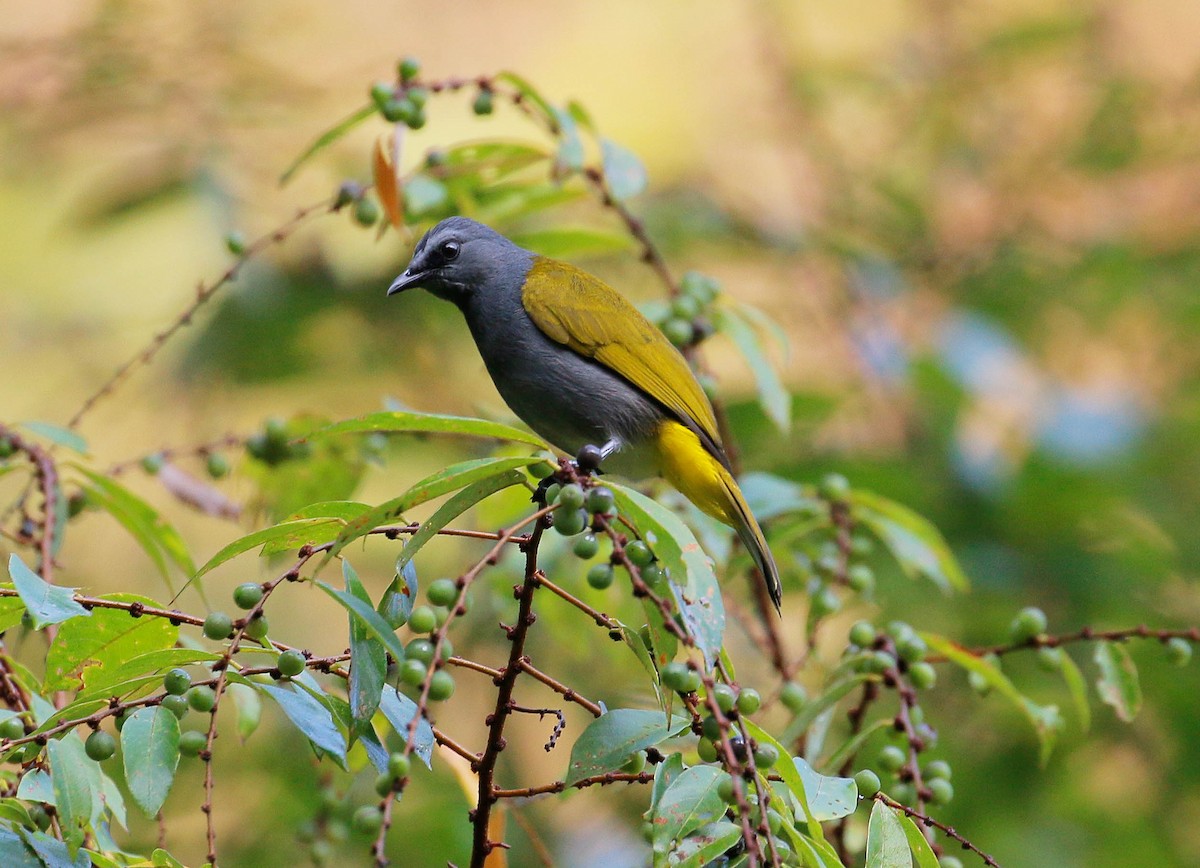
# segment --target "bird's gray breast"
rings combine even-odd
[[[636,477],[652,471],[633,455],[665,415],[655,403],[613,371],[548,338],[527,315],[518,295],[502,299],[492,296],[486,310],[464,309],[471,331],[490,376],[509,407],[536,432],[557,447],[574,456],[582,445],[590,443],[600,446],[615,438],[628,447],[605,466]]]

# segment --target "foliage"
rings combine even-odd
[[[474,810],[455,815],[470,832],[471,865],[501,858],[505,816],[539,793],[617,789],[654,865],[934,865],[954,848],[995,866],[969,828],[938,819],[953,794],[947,757],[970,746],[939,743],[940,707],[924,698],[956,668],[978,694],[997,693],[1027,722],[1043,763],[1049,760],[1067,720],[1038,678],[1006,672],[1001,660],[1033,655],[1062,685],[1072,715],[1086,730],[1092,714],[1086,678],[1122,721],[1134,720],[1145,701],[1129,640],[1159,640],[1183,663],[1198,637],[1194,627],[1051,632],[1039,608],[1019,612],[1003,644],[979,645],[901,621],[845,623],[842,611],[875,603],[879,575],[904,577],[905,595],[925,608],[970,591],[966,571],[938,527],[908,505],[829,474],[810,484],[789,473],[744,474],[746,498],[765,523],[784,572],[787,617],[805,620],[807,649],[787,649],[769,605],[742,602],[738,578],[749,566],[722,531],[684,505],[584,473],[552,456],[537,436],[497,420],[433,415],[395,408],[344,420],[296,416],[220,442],[148,455],[138,463],[167,496],[214,515],[227,510],[230,484],[249,485],[256,528],[229,541],[197,569],[185,538],[144,498],[89,458],[78,427],[96,402],[107,399],[247,263],[307,219],[342,212],[361,225],[418,230],[451,213],[468,213],[506,228],[532,249],[557,257],[633,251],[653,267],[666,298],[650,312],[703,374],[702,346],[716,333],[731,339],[753,373],[759,412],[783,433],[795,426],[796,402],[771,362],[776,330],[761,312],[725,297],[717,280],[695,272],[676,279],[657,243],[629,205],[649,184],[638,157],[602,135],[582,105],[558,105],[515,73],[465,80],[427,80],[407,61],[394,80],[373,87],[370,104],[319,135],[283,176],[290,179],[357,125],[386,119],[389,135],[371,154],[372,185],[347,181],[329,200],[255,241],[229,240],[236,262],[62,428],[42,423],[0,424],[1,465],[25,485],[6,517],[14,550],[0,594],[3,783],[0,848],[5,865],[178,864],[167,852],[124,840],[137,811],[170,827],[183,808],[168,801],[180,770],[195,757],[202,765],[209,863],[220,853],[213,816],[223,798],[213,759],[238,736],[255,739],[263,705],[302,736],[313,760],[352,795],[352,820],[337,799],[316,809],[306,845],[314,860],[327,861],[340,836],[381,864],[397,852],[397,803],[422,801],[424,782],[411,761],[457,769]],[[54,556],[85,512],[106,514],[140,546],[168,586],[159,600],[127,593],[88,595],[62,584]],[[426,126],[425,101],[466,88],[479,116],[511,104],[541,128],[545,142],[478,141],[430,150],[406,173],[403,132]],[[345,653],[319,655],[267,619],[312,585],[345,614]],[[373,464],[401,465],[419,437],[472,445],[395,496],[375,503],[354,500]],[[576,643],[615,639],[640,690],[584,681],[580,669],[532,644],[543,625]],[[520,715],[555,718],[546,750],[564,757],[558,779],[500,786],[521,771],[501,761]],[[205,586],[218,569],[246,563],[255,550],[271,576],[235,618]],[[466,746],[436,719],[462,698],[467,678],[487,701],[485,744]],[[529,218],[590,196],[620,229],[529,229]],[[881,178],[874,194],[891,208],[870,231],[919,237],[920,202]],[[478,548],[448,580],[418,581],[429,542],[449,537],[465,538]],[[473,639],[498,618],[511,653],[502,667],[473,658]],[[555,497],[576,484],[586,495],[609,488],[578,533],[558,533],[579,504]],[[1102,172],[1131,158],[1124,151],[1081,146],[1079,163]],[[755,637],[762,659],[734,658],[729,633],[732,622]],[[44,638],[32,665],[8,646],[26,631]],[[396,565],[382,576],[352,567],[381,549]],[[487,531],[461,526],[469,510],[504,516]],[[214,612],[173,608],[182,589],[211,602]],[[866,275],[876,266],[861,244],[843,254]],[[575,560],[609,569],[584,589]],[[1089,644],[1094,665],[1086,675],[1070,649]],[[554,694],[548,706],[522,704],[536,685]],[[879,793],[859,793],[862,769],[884,782]],[[570,537],[577,559],[553,550],[556,536]],[[569,712],[589,721],[565,737]],[[181,470],[199,459],[210,480]],[[557,489],[548,499],[538,483],[550,475]],[[242,455],[230,479],[226,455]],[[114,736],[119,764],[102,737]],[[445,498],[422,519],[418,509]]]

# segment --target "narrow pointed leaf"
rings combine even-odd
[[[360,617],[350,612],[349,619],[351,661],[348,683],[348,698],[355,726],[351,735],[368,723],[378,708],[386,676],[386,655],[383,644],[373,637],[372,633]],[[353,596],[378,618],[382,619],[372,607],[370,598],[349,561],[343,560],[343,575],[347,593]]]
[[[1094,651],[1094,660],[1100,671],[1096,686],[1102,701],[1113,708],[1119,719],[1126,722],[1132,721],[1140,709],[1142,698],[1137,668],[1124,645],[1116,642],[1101,641],[1096,643]]]
[[[93,762],[86,756],[82,740],[74,732],[61,739],[51,739],[47,744],[47,754],[49,759],[56,811],[64,839],[73,848],[77,848],[82,842],[92,814],[94,797],[85,769],[86,764]]]
[[[277,702],[288,718],[315,746],[335,758],[340,766],[346,768],[346,741],[334,722],[330,710],[307,691],[295,684],[275,684],[261,683],[260,688]]]
[[[939,861],[928,841],[921,832],[916,823],[909,817],[898,812],[894,813],[902,827],[912,854],[916,860],[917,868],[939,868]]]
[[[352,593],[334,588],[323,582],[316,582],[319,588],[342,605],[349,612],[351,617],[364,628],[365,632],[376,639],[393,657],[398,663],[404,659],[404,648],[393,629],[372,606]]]
[[[127,784],[134,800],[148,817],[156,816],[166,798],[173,782],[179,759],[179,720],[170,710],[161,706],[140,708],[128,717],[121,731],[122,756]]]
[[[720,820],[697,829],[672,850],[669,864],[676,868],[699,868],[712,864],[721,864],[717,859],[734,846],[742,837],[741,827],[727,820]]]
[[[280,184],[285,184],[290,180],[302,165],[306,163],[309,159],[339,139],[356,126],[374,115],[377,109],[374,103],[369,103],[318,136],[295,160],[280,177]]]
[[[684,770],[674,778],[660,799],[651,822],[654,828],[653,843],[656,851],[665,851],[670,843],[683,837],[703,825],[721,819],[727,807],[717,792],[718,784],[725,774],[715,766],[709,765],[699,765]]]
[[[80,454],[87,454],[87,444],[85,439],[73,430],[49,423],[38,421],[29,421],[20,423],[21,427],[33,433],[58,445],[63,446]]]
[[[383,433],[424,433],[453,434],[525,443],[549,450],[548,444],[536,434],[498,422],[473,418],[399,411],[388,411],[375,413],[333,424],[313,432],[307,439],[316,439],[335,434],[376,432]]]
[[[912,859],[909,844],[903,828],[894,812],[880,801],[876,801],[873,806],[868,825],[865,868],[912,868]]]
[[[870,492],[855,490],[849,496],[856,520],[862,522],[884,543],[909,578],[927,577],[946,591],[968,589],[969,582],[940,531],[928,520],[900,504]]]
[[[385,689],[381,698],[380,709],[398,735],[407,742],[411,722],[417,711],[416,703],[404,695],[393,689]],[[431,767],[432,753],[435,742],[434,734],[431,726],[427,720],[423,718],[418,722],[411,750],[423,761],[427,768]]]
[[[647,172],[642,162],[633,152],[611,140],[602,137],[600,141],[604,177],[607,188],[615,200],[622,201],[635,197],[645,190],[648,182]]]
[[[791,428],[791,395],[783,385],[776,367],[767,356],[760,337],[753,327],[745,320],[736,308],[726,307],[716,307],[713,312],[715,325],[718,331],[729,336],[747,362],[755,379],[760,404],[763,410],[781,432],[786,434]]]

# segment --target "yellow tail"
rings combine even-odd
[[[705,448],[696,434],[680,423],[669,421],[663,423],[655,434],[662,475],[702,511],[735,529],[764,578],[771,598],[778,611],[781,601],[781,586],[778,571],[761,529],[749,508],[735,480],[721,462]]]

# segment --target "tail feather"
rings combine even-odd
[[[781,603],[781,584],[778,570],[762,531],[733,477],[723,463],[706,448],[694,432],[677,422],[666,422],[659,428],[657,442],[663,476],[705,513],[734,528],[762,575],[773,603],[778,611]]]

